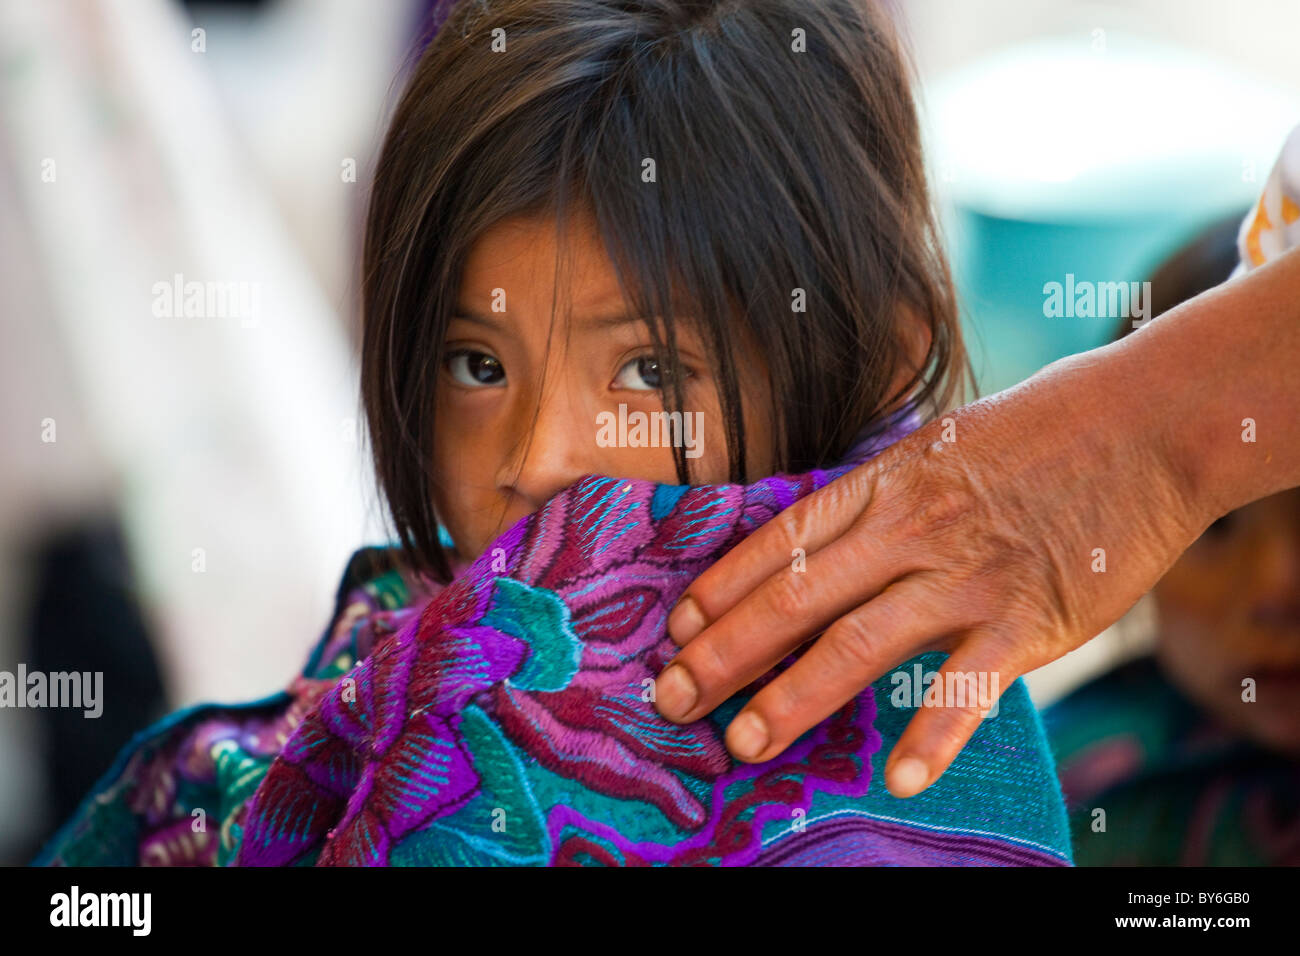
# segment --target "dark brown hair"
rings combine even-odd
[[[1149,317],[1153,319],[1227,280],[1240,260],[1237,238],[1241,223],[1249,210],[1241,210],[1220,218],[1205,227],[1161,262],[1151,273],[1148,279],[1151,296]],[[1112,341],[1120,339],[1134,331],[1132,317],[1124,316],[1112,332]]]
[[[369,206],[364,249],[362,395],[376,470],[405,556],[416,566],[449,576],[434,513],[434,395],[462,268],[475,239],[496,222],[514,215],[550,215],[561,225],[574,206],[591,212],[624,291],[668,363],[667,408],[682,410],[681,371],[673,323],[686,304],[711,358],[720,393],[732,481],[745,482],[745,440],[739,400],[737,343],[755,343],[768,373],[778,472],[828,465],[848,450],[856,434],[911,393],[923,408],[945,408],[969,376],[950,275],[929,201],[907,63],[885,15],[854,0],[470,0],[456,4],[414,68],[383,143]],[[929,327],[929,352],[903,391],[888,395],[891,381],[908,360],[902,328],[904,310]],[[683,448],[676,448],[679,481],[690,483]],[[646,158],[655,160],[654,181],[642,179]],[[807,311],[792,311],[797,289],[803,291]]]

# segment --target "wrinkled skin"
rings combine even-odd
[[[698,577],[670,615],[669,632],[682,650],[658,678],[657,707],[669,720],[696,720],[791,651],[815,638],[798,662],[757,694],[728,727],[726,745],[741,760],[768,761],[861,688],[918,653],[936,648],[950,653],[945,670],[998,672],[1000,687],[1083,644],[1125,614],[1215,519],[1253,501],[1300,484],[1300,390],[1295,387],[1294,364],[1300,353],[1300,250],[1293,250],[1247,275],[1192,299],[1119,342],[1055,362],[1022,384],[943,416],[782,514]],[[921,708],[886,761],[886,784],[897,796],[912,796],[937,780],[978,726],[982,714],[971,706]],[[805,574],[790,573],[794,547],[807,551]]]
[[[746,710],[765,722],[767,743],[745,753],[741,713],[729,728],[727,744],[740,759],[768,760],[866,684],[924,650],[948,651],[947,670],[998,672],[999,687],[1080,645],[1117,619],[1151,587],[1204,525],[1161,481],[1133,481],[1131,494],[1096,494],[1097,475],[1168,475],[1157,448],[1115,441],[1105,431],[1071,432],[1059,428],[1057,391],[1068,384],[1048,376],[933,421],[870,462],[783,513],[698,578],[688,591],[709,628],[701,634],[688,601],[678,605],[669,621],[670,633],[683,649],[675,660],[703,690],[687,712],[675,712],[673,677],[661,675],[657,703],[669,719],[691,720],[708,711],[823,628],[825,632],[787,673],[757,694]],[[892,754],[885,774],[892,793],[908,797],[936,780],[979,725],[980,711],[972,705],[919,711]],[[807,552],[806,573],[791,573],[789,556],[796,547]],[[1066,479],[1044,502],[1042,476]],[[1095,571],[1094,549],[1105,549],[1106,572]],[[921,760],[920,768],[899,765],[907,757]]]

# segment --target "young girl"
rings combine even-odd
[[[464,557],[587,470],[698,484],[803,469],[832,461],[919,384],[915,401],[946,403],[958,391],[964,358],[951,283],[931,216],[908,77],[886,20],[863,3],[571,2],[462,4],[428,48],[398,106],[375,175],[365,246],[363,392],[379,477],[409,556],[445,576],[449,570],[436,535],[440,515]],[[688,471],[684,451],[603,449],[594,445],[595,415],[603,410],[658,408],[661,394],[669,409],[703,411],[705,453]],[[527,470],[514,481],[530,444],[557,466],[536,486]],[[656,363],[650,380],[622,367],[631,361]],[[568,287],[572,301],[555,303],[549,293]]]
[[[133,742],[81,812],[42,854],[42,861],[282,864],[1069,863],[1069,841],[1060,794],[1037,716],[1018,681],[943,779],[912,800],[896,800],[882,788],[884,758],[918,704],[886,677],[769,764],[737,765],[722,746],[722,730],[753,687],[706,719],[678,727],[655,713],[653,678],[674,652],[663,625],[674,601],[701,570],[774,514],[877,452],[961,392],[966,365],[949,275],[929,206],[907,71],[886,19],[861,2],[492,0],[456,5],[418,63],[394,115],[375,175],[365,242],[362,390],[378,476],[396,528],[397,547],[359,551],[343,578],[335,617],[304,672],[285,695],[248,705],[181,714]]]

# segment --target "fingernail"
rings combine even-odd
[[[916,757],[909,756],[901,758],[887,775],[886,783],[891,795],[900,798],[910,797],[924,789],[929,779],[929,771],[927,765]]]
[[[728,729],[726,737],[729,750],[740,759],[747,760],[755,759],[768,745],[770,738],[765,721],[758,715],[752,712],[744,712],[733,721]]]
[[[670,612],[667,625],[670,638],[679,646],[683,646],[697,636],[706,627],[706,620],[696,601],[690,595],[684,595]]]
[[[685,668],[679,665],[671,665],[660,674],[656,684],[655,698],[659,712],[665,717],[671,720],[682,720],[695,706],[698,696],[698,691],[692,678]]]

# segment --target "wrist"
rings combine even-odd
[[[1300,352],[1300,256],[1292,253],[1180,305],[1114,345],[1114,362],[1100,362],[1129,392],[1138,391],[1137,423],[1148,435],[1162,475],[1185,505],[1190,519],[1200,530],[1219,517],[1256,499],[1300,484],[1300,392],[1295,388],[1292,369]]]
[[[1186,414],[1200,400],[1195,381],[1173,366],[1164,343],[1151,341],[1149,329],[1143,329],[1144,341],[1135,333],[1118,342],[1058,360],[1042,372],[1054,381],[1058,402],[1071,408],[1072,457],[1088,483],[1106,483],[1128,498],[1147,524],[1145,532],[1180,552],[1223,512],[1217,511],[1221,476],[1206,466],[1203,450],[1205,435],[1194,415]]]

